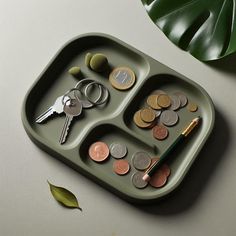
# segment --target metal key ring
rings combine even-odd
[[[64,106],[68,101],[72,99],[69,95],[68,95],[69,93],[67,93],[68,91],[63,95],[63,97],[62,97],[62,101],[61,101]],[[67,98],[67,99],[66,98]],[[65,99],[66,99],[66,100]]]
[[[87,78],[80,80],[75,86],[75,88],[87,98],[87,100],[83,100],[80,98],[79,97],[75,90],[74,93],[75,98],[80,100],[81,101],[82,101],[84,109],[85,108],[90,108],[97,104],[101,98],[102,96],[103,91],[102,90],[101,86],[99,86],[99,94],[97,98],[93,101],[94,100],[88,100],[87,96],[85,94],[82,90],[79,89],[79,86],[83,84],[85,82],[89,84],[95,82],[95,80]]]
[[[94,81],[94,82],[89,83],[85,88],[84,94],[88,100],[90,102],[94,104],[95,105],[100,105],[105,103],[106,102],[107,102],[109,96],[109,92],[107,88],[102,84],[98,82]],[[102,88],[104,91],[105,89],[106,94],[105,95],[101,101],[97,101],[95,104],[92,100],[88,95],[88,88],[92,85],[95,84]]]
[[[72,99],[69,95],[72,91],[77,90],[79,89],[73,88],[69,90],[63,95],[62,99],[62,103],[64,106],[66,102],[70,100]],[[69,100],[68,99],[65,101],[64,102],[65,97],[69,97]]]
[[[79,86],[83,84],[84,82],[88,82],[86,83],[91,82],[95,82],[95,80],[89,78],[85,78],[83,79],[78,82],[77,83],[75,86],[75,88],[79,89]]]

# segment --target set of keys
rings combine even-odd
[[[74,118],[80,116],[82,112],[83,108],[91,108],[97,105],[101,105],[107,102],[109,97],[109,92],[107,88],[102,84],[91,79],[86,78],[78,82],[75,87],[66,92],[64,95],[58,97],[55,101],[53,105],[49,107],[46,111],[36,118],[36,123],[40,124],[44,122],[55,113],[59,115],[64,113],[66,116],[64,124],[60,135],[59,142],[61,144],[65,143],[68,135],[70,125],[73,119]],[[89,90],[96,86],[99,90],[98,96],[92,99],[89,94]],[[73,91],[73,99],[71,94]],[[82,100],[82,96],[86,98]]]

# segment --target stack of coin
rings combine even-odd
[[[152,187],[159,188],[164,186],[167,182],[169,175],[170,177],[171,172],[169,166],[167,164],[163,164],[154,174],[151,178],[149,182],[149,183]],[[152,157],[152,162],[149,168],[147,169],[150,169],[158,160],[159,162],[159,157],[154,157],[153,159]]]
[[[169,132],[167,128],[174,126],[178,123],[179,117],[177,111],[187,105],[187,109],[191,112],[195,112],[198,108],[197,104],[188,101],[188,99],[184,93],[180,92],[176,92],[172,94],[168,95],[165,91],[161,90],[155,90],[152,94],[148,96],[146,101],[147,107],[142,108],[135,113],[133,117],[134,123],[140,128],[153,128],[153,137],[159,140],[163,140],[167,138]]]
[[[106,143],[101,141],[98,141],[90,145],[88,152],[89,156],[93,161],[98,162],[102,162],[106,160],[107,160],[110,155],[116,159],[122,159],[120,160],[115,160],[113,163],[113,170],[116,174],[120,175],[124,175],[128,173],[130,169],[130,165],[128,161],[126,160],[122,160],[126,155],[128,151],[126,146],[123,144],[115,142],[111,144],[109,148],[107,144]]]
[[[155,173],[151,178],[151,180],[149,182],[150,186],[157,188],[161,188],[162,187],[166,184],[171,172],[169,167],[167,164],[163,164]],[[142,169],[147,166],[147,155],[149,154],[143,152],[139,152],[133,156],[133,164],[135,168],[139,170]],[[134,173],[131,178],[132,183],[136,188],[141,189],[146,188],[144,187],[148,186],[148,182],[144,181],[142,178],[146,172],[138,171]],[[154,157],[154,158],[148,160],[150,161],[148,166],[146,169],[146,171],[152,167],[159,159],[158,157]],[[137,160],[134,160],[134,156],[135,158],[136,159],[143,159],[143,163],[141,165],[141,160],[139,163]],[[138,168],[141,166],[142,166],[142,168]],[[137,154],[137,158],[136,156]],[[145,162],[144,160],[145,158]]]

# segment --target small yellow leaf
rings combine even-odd
[[[66,189],[62,187],[56,186],[52,184],[48,181],[47,181],[50,187],[50,190],[52,194],[56,201],[57,201],[64,206],[68,208],[76,208],[82,211],[82,208],[79,207],[79,204],[77,199],[73,193]]]

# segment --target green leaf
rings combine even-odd
[[[66,189],[65,188],[53,185],[48,181],[47,181],[50,187],[50,190],[52,194],[56,201],[57,201],[64,206],[68,208],[77,208],[82,211],[82,208],[79,207],[79,203],[78,203],[77,199],[73,193]]]
[[[226,56],[236,51],[236,0],[142,0],[142,2],[152,20],[174,44],[183,49],[190,52],[193,56],[200,60],[205,61],[215,60]]]

